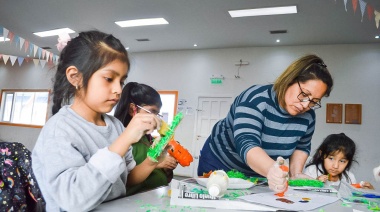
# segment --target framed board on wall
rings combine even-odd
[[[326,123],[342,123],[342,114],[343,104],[337,104],[327,103],[326,106]]]
[[[362,120],[362,105],[360,104],[345,104],[345,124],[361,124]]]

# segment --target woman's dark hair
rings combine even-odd
[[[161,109],[162,104],[161,100],[160,95],[155,89],[147,85],[134,82],[129,82],[124,87],[121,95],[120,100],[116,107],[115,111],[114,116],[122,122],[125,127],[128,125],[132,117],[129,113],[131,103],[142,106],[149,105],[154,105]]]
[[[82,80],[82,84],[80,88],[86,92],[89,79],[96,71],[115,60],[119,60],[126,63],[129,70],[130,63],[127,51],[120,41],[112,35],[97,31],[85,31],[87,32],[82,32],[75,38],[68,42],[67,46],[61,52],[57,69],[54,79],[53,94],[53,102],[52,113],[53,115],[58,112],[62,105],[68,104],[76,92],[76,88],[68,80],[66,76],[66,69],[71,66],[75,66],[81,74]]]
[[[315,153],[312,159],[306,166],[307,167],[313,165],[315,165],[319,172],[323,173],[324,175],[328,174],[328,173],[323,164],[325,159],[330,155],[334,155],[336,153],[341,152],[345,157],[349,161],[344,171],[339,175],[339,179],[343,178],[342,177],[342,173],[350,182],[351,180],[347,173],[350,169],[353,162],[357,162],[354,157],[356,149],[356,145],[352,139],[347,136],[343,133],[338,134],[332,134],[326,137],[322,143],[315,152]],[[319,168],[322,167],[322,170]]]
[[[302,57],[298,59],[288,66],[288,67],[277,79],[274,84],[274,89],[277,95],[278,100],[281,106],[286,106],[285,99],[285,94],[288,88],[295,83],[300,82],[305,82],[309,80],[321,80],[328,87],[324,95],[325,97],[329,96],[333,86],[333,80],[323,60],[319,57],[311,54],[312,55],[307,55]]]

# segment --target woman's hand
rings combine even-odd
[[[288,172],[285,172],[282,170],[277,162],[275,162],[271,167],[268,172],[267,176],[269,188],[275,192],[275,193],[279,193],[285,191],[287,188]]]
[[[163,161],[158,164],[157,167],[157,168],[161,168],[174,169],[177,167],[178,163],[173,157],[167,154],[166,155],[163,160]]]

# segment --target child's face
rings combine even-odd
[[[115,60],[100,69],[93,74],[89,80],[86,94],[81,94],[85,96],[84,102],[86,106],[91,111],[97,113],[107,113],[111,111],[114,106],[118,103],[122,91],[122,87],[126,78],[128,69],[127,64],[118,60]]]
[[[327,156],[324,160],[324,166],[328,173],[333,177],[337,176],[344,171],[349,162],[346,158],[342,152],[337,152],[335,153]]]

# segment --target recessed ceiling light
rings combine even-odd
[[[197,47],[197,44],[192,45],[195,47]]]
[[[132,20],[120,21],[114,22],[121,27],[129,27],[142,26],[153,25],[157,25],[170,24],[163,18],[153,18],[149,19],[140,19]]]
[[[376,39],[379,39],[380,37],[379,36],[375,36]]]
[[[127,50],[129,50],[129,47],[124,48]]]
[[[275,41],[278,43],[281,41],[278,39]]]
[[[9,38],[5,38],[5,39],[4,41],[4,37],[0,37],[0,42],[9,41],[10,39]]]
[[[273,15],[288,14],[292,14],[297,13],[297,6],[282,6],[284,7],[280,7],[260,8],[254,9],[236,10],[228,11],[232,18],[238,17],[257,16]]]
[[[75,31],[74,31],[69,28],[60,28],[62,29],[57,29],[45,31],[33,33],[34,34],[41,37],[45,37],[58,35],[66,33],[75,33]]]

